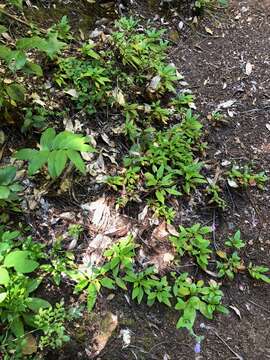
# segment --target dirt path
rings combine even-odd
[[[190,32],[183,29],[179,42],[171,53],[172,59],[178,66],[197,98],[198,109],[204,118],[217,108],[219,104],[233,100],[233,105],[220,111],[227,116],[228,124],[219,128],[214,128],[208,125],[209,160],[222,168],[222,164],[245,163],[252,163],[255,168],[265,170],[269,176],[270,143],[270,0],[250,1],[235,1],[226,15],[213,14],[203,21],[196,34],[190,37]],[[269,328],[270,312],[269,286],[261,284],[256,284],[243,275],[236,278],[233,284],[224,289],[226,305],[233,307],[229,316],[219,316],[212,322],[202,321],[212,329],[200,330],[198,321],[197,332],[205,335],[200,358],[209,360],[241,358],[247,360],[270,359],[270,332]],[[126,328],[131,329],[131,347],[122,349],[122,339],[117,337],[111,340],[100,359],[107,360],[141,359],[176,360],[191,359],[195,358],[192,339],[175,329],[176,314],[159,308],[151,309],[130,305],[121,297],[117,297],[106,306],[119,315],[120,323],[119,331]],[[270,224],[269,185],[263,193],[252,190],[245,194],[239,195],[231,191],[226,192],[231,206],[222,214],[217,214],[215,218],[217,236],[222,239],[222,234],[239,227],[248,243],[245,260],[270,265],[270,241],[268,229]],[[213,216],[202,209],[201,216]],[[145,8],[141,11],[147,16]]]

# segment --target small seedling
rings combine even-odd
[[[251,277],[255,279],[260,280],[269,284],[270,284],[270,276],[268,276],[264,273],[269,273],[270,269],[268,267],[262,266],[257,266],[250,263],[248,267],[248,271]]]
[[[231,254],[233,255],[229,255],[224,252],[219,251],[218,250],[217,255],[222,258],[222,262],[218,261],[217,262],[218,276],[221,277],[227,276],[230,280],[234,279],[236,273],[245,269],[245,267],[241,259],[236,251]]]
[[[241,187],[245,189],[256,186],[260,189],[263,190],[265,186],[265,184],[268,180],[268,178],[265,174],[265,172],[255,173],[247,166],[242,167],[244,168],[239,168],[235,166],[233,166],[233,167],[227,174],[229,178],[228,183],[232,182],[237,185],[232,187]]]
[[[15,155],[17,159],[29,161],[28,171],[29,175],[33,175],[47,163],[48,174],[53,178],[56,178],[60,176],[67,165],[68,161],[71,161],[79,171],[85,174],[85,164],[80,154],[82,152],[93,152],[96,150],[91,146],[89,145],[90,139],[81,135],[66,131],[61,132],[56,135],[54,128],[48,128],[42,135],[40,139],[39,150],[31,149],[21,149]]]
[[[241,233],[239,229],[234,235],[234,236],[229,238],[225,243],[226,246],[234,248],[238,250],[246,246],[245,242],[241,239]]]
[[[184,256],[186,252],[187,253],[192,256],[196,258],[197,262],[202,269],[206,269],[208,264],[208,260],[212,251],[210,248],[210,241],[204,238],[208,234],[212,231],[210,227],[203,227],[199,224],[196,224],[191,227],[187,228],[180,226],[179,229],[179,237],[172,236],[170,239],[175,247],[180,256]]]

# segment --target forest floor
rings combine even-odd
[[[223,111],[227,112],[228,124],[215,128],[209,126],[207,140],[210,147],[208,154],[209,161],[227,165],[235,161],[254,163],[260,168],[269,173],[270,155],[270,134],[269,130],[270,118],[270,0],[258,1],[235,1],[224,14],[216,13],[206,16],[194,31],[184,26],[182,30],[176,30],[181,18],[176,16],[169,19],[166,27],[170,28],[176,43],[171,52],[171,59],[188,82],[192,91],[196,96],[196,104],[202,119],[227,102],[232,100],[233,104]],[[232,310],[228,317],[219,316],[210,322],[200,319],[209,326],[209,330],[197,330],[205,336],[200,359],[210,360],[239,358],[251,360],[262,359],[270,359],[270,331],[268,326],[270,317],[269,286],[255,284],[246,277],[240,276],[225,289],[225,303],[238,310]],[[156,307],[154,311],[146,307],[129,306],[125,299],[118,296],[106,305],[111,312],[119,315],[119,331],[110,341],[98,358],[106,360],[129,359],[162,359],[181,360],[195,358],[192,342],[189,337],[175,329],[176,315],[172,312]],[[252,191],[242,196],[231,192],[227,194],[230,205],[226,211],[215,215],[216,232],[219,238],[228,231],[239,228],[249,242],[245,253],[246,257],[255,262],[262,261],[266,264],[270,265],[270,244],[269,229],[270,223],[269,184],[264,192]],[[131,330],[131,346],[123,349],[122,340],[118,335],[123,327]],[[139,1],[134,10],[148,21],[149,9]],[[213,213],[201,208],[201,218],[213,220]],[[246,63],[252,64],[252,72],[247,76]],[[209,28],[214,34],[209,34]]]
[[[232,1],[228,9],[208,12],[192,27],[181,14],[169,13],[165,19],[158,14],[158,10],[141,0],[133,3],[129,12],[143,21],[152,20],[157,27],[165,27],[174,45],[170,50],[170,61],[174,63],[196,97],[196,106],[205,130],[205,139],[208,143],[205,162],[210,166],[224,172],[234,164],[252,164],[254,169],[270,174],[270,0]],[[196,334],[204,336],[199,354],[194,354],[194,340],[186,331],[175,328],[179,314],[161,305],[155,305],[150,308],[144,304],[137,305],[121,292],[112,294],[108,289],[99,297],[94,311],[78,323],[69,324],[69,332],[73,335],[70,342],[58,352],[49,352],[45,358],[49,360],[69,360],[95,358],[101,360],[199,360],[234,359],[245,360],[270,359],[270,299],[269,284],[254,281],[244,274],[237,274],[233,282],[226,282],[222,289],[224,293],[224,303],[230,311],[229,315],[217,314],[212,322],[198,315],[195,330]],[[199,222],[212,226],[217,248],[222,248],[227,235],[239,229],[247,244],[243,256],[245,261],[270,266],[270,238],[269,234],[270,220],[270,185],[269,180],[263,192],[251,186],[247,191],[239,192],[226,186],[224,193],[228,206],[224,211],[208,206],[194,207],[179,203],[175,225]],[[51,223],[43,224],[44,208],[29,216],[29,224],[44,236],[43,226],[50,234],[54,219],[82,220],[78,203],[74,206],[70,199],[48,199]],[[62,296],[66,299],[72,298],[72,289],[68,287],[52,290],[49,285],[41,290],[54,300]],[[218,125],[209,121],[214,111],[221,111],[226,122]],[[81,184],[75,198],[76,202],[85,201],[84,184]],[[91,201],[103,195],[102,188],[91,189]],[[138,215],[132,207],[127,207],[126,215],[135,220]],[[98,343],[104,344],[94,358],[92,350]],[[104,133],[110,134],[110,128],[105,124]],[[104,137],[106,143],[110,148],[110,140]],[[98,131],[103,132],[103,123]],[[31,21],[31,11],[27,14]]]

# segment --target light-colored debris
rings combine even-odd
[[[123,344],[122,348],[125,348],[129,346],[131,342],[131,331],[127,328],[125,329],[121,329],[119,337],[122,337]]]
[[[93,341],[91,348],[89,348],[85,349],[87,354],[91,360],[92,359],[95,358],[105,347],[108,341],[117,327],[118,325],[118,317],[110,312],[108,312],[104,316],[99,323],[99,328],[97,334],[94,336]]]

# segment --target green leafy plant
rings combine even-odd
[[[71,28],[70,24],[69,26],[69,21],[67,16],[65,14],[58,23],[53,25],[48,31],[49,36],[55,34],[57,38],[58,38],[65,41],[70,40],[74,39],[73,38],[70,32]]]
[[[223,277],[225,276],[232,280],[234,279],[236,273],[245,269],[245,268],[241,259],[236,251],[229,255],[224,252],[220,251],[217,252],[218,256],[223,260],[221,261],[217,261],[217,265],[218,275],[219,277]]]
[[[59,286],[61,282],[62,276],[67,276],[72,269],[76,268],[74,261],[74,254],[70,251],[66,251],[62,249],[61,239],[57,239],[48,255],[49,262],[40,266],[41,270],[50,275],[54,283]],[[78,231],[76,234],[77,235]]]
[[[55,59],[57,56],[63,49],[66,45],[67,44],[63,42],[59,40],[58,39],[58,33],[54,32],[50,32],[46,38],[44,38],[39,36],[35,36],[28,38],[23,38],[19,39],[16,43],[16,48],[17,46],[18,50],[23,50],[36,49],[40,51],[45,53],[51,60]]]
[[[220,289],[220,285],[212,280],[209,282],[209,286],[205,286],[202,279],[194,283],[187,273],[184,273],[177,277],[175,275],[175,282],[173,288],[173,293],[177,298],[177,302],[175,306],[175,310],[180,310],[182,314],[179,319],[177,324],[177,328],[186,328],[194,335],[193,328],[198,311],[204,316],[209,319],[213,319],[213,315],[215,311],[227,314],[228,310],[221,304],[223,293]]]
[[[223,210],[226,208],[226,204],[225,200],[221,197],[221,189],[218,185],[213,182],[211,182],[208,180],[209,183],[206,188],[206,194],[210,197],[209,204],[215,204],[220,208]]]
[[[208,260],[212,251],[210,248],[210,241],[204,238],[206,235],[212,232],[211,228],[207,227],[203,227],[199,224],[196,224],[188,228],[181,226],[179,228],[179,237],[172,236],[170,239],[175,247],[180,256],[184,256],[186,252],[187,253],[192,256],[196,258],[197,262],[202,269],[206,269],[208,264]]]
[[[35,315],[33,320],[37,330],[42,331],[42,335],[39,340],[39,346],[42,351],[45,348],[49,348],[54,349],[62,347],[64,344],[70,340],[70,336],[67,334],[66,327],[65,323],[80,317],[81,315],[80,311],[75,308],[65,309],[63,300],[62,300],[54,306],[55,307],[50,306],[46,308],[40,308],[37,314]]]
[[[255,279],[258,280],[260,280],[269,284],[270,284],[270,277],[265,274],[265,273],[269,273],[269,271],[270,271],[268,267],[259,265],[260,266],[253,265],[251,262],[248,267],[248,271],[250,276]]]
[[[18,238],[21,234],[17,231],[6,231],[1,234],[0,259],[0,317],[1,325],[4,329],[6,338],[8,341],[13,339],[15,347],[17,342],[22,345],[25,337],[25,326],[35,327],[32,322],[34,314],[38,312],[40,308],[45,308],[51,305],[44,299],[32,296],[32,294],[39,286],[41,282],[41,278],[27,275],[33,273],[39,266],[39,252],[22,249]],[[31,238],[28,238],[27,248],[30,249]]]
[[[158,121],[162,123],[166,124],[169,118],[170,114],[171,113],[169,109],[161,107],[160,101],[158,101],[151,104],[151,109],[150,109],[148,117],[151,122]]]
[[[229,238],[225,243],[226,246],[231,247],[236,249],[240,249],[246,246],[245,242],[241,239],[241,233],[239,229],[234,235],[234,236]]]
[[[246,189],[251,186],[256,186],[260,189],[264,189],[265,184],[268,180],[268,178],[265,174],[265,172],[256,173],[251,170],[248,166],[244,166],[243,168],[239,168],[235,166],[232,167],[232,168],[227,174],[229,178],[228,182],[232,181],[237,184],[236,185],[235,187],[239,186],[245,189]]]
[[[49,174],[52,178],[56,178],[60,176],[70,160],[81,173],[85,174],[85,165],[83,160],[80,155],[80,152],[95,152],[94,148],[88,144],[90,139],[81,135],[66,131],[61,132],[56,135],[54,128],[48,128],[42,135],[40,141],[39,150],[31,149],[21,149],[15,155],[17,159],[29,161],[28,174],[33,175],[46,164],[48,169]]]
[[[5,204],[13,202],[17,200],[18,200],[18,192],[22,191],[22,187],[16,180],[16,168],[13,166],[8,166],[0,168],[0,206],[4,206]]]
[[[52,114],[51,112],[47,110],[40,106],[33,106],[35,107],[27,108],[25,109],[25,113],[24,120],[23,124],[21,128],[22,133],[24,133],[28,132],[33,129],[42,129],[46,127],[47,123],[47,117]]]

